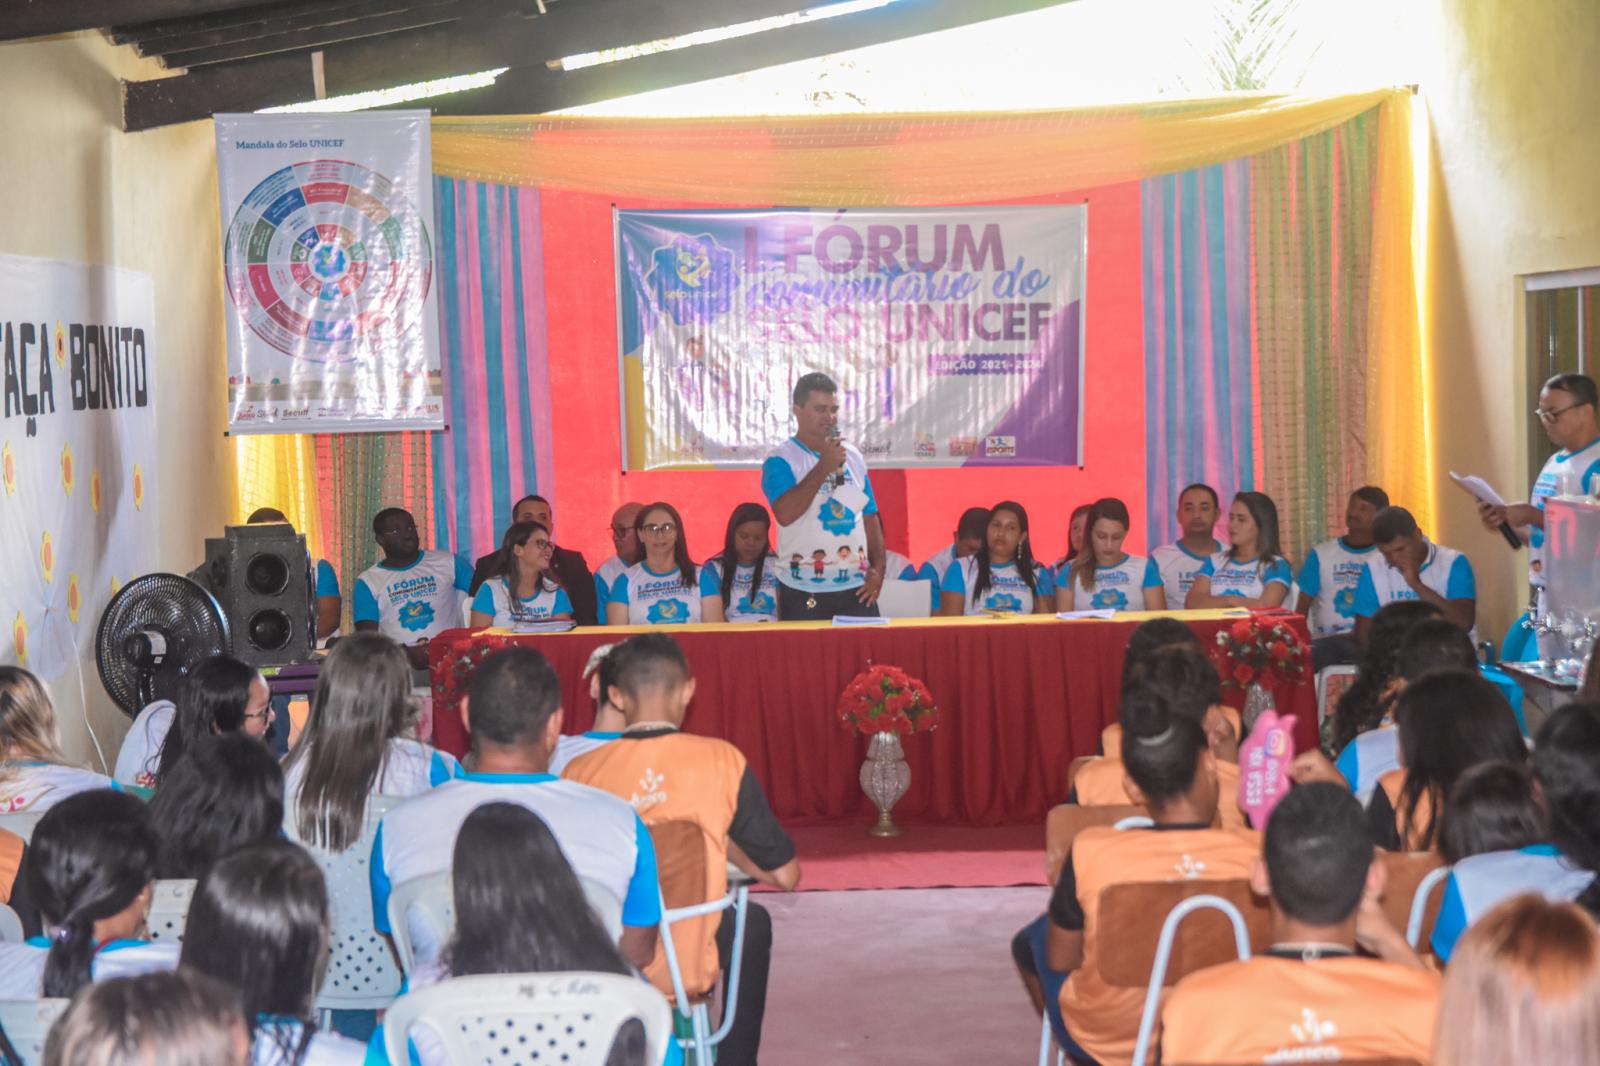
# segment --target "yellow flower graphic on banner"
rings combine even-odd
[[[55,328],[54,337],[53,354],[58,367],[65,367],[66,361],[66,334],[62,323],[58,320]]]
[[[70,444],[64,444],[61,455],[61,473],[62,485],[69,498],[75,486],[75,462]]]
[[[53,540],[49,530],[43,534],[40,552],[40,559],[44,578],[47,583],[53,582],[55,559]]]
[[[100,511],[102,496],[102,483],[99,469],[94,469],[91,474],[90,485],[90,500],[92,509],[96,514]]]
[[[142,510],[142,505],[144,494],[144,488],[142,470],[141,466],[137,463],[133,466],[132,479],[133,500],[136,510]]]
[[[22,613],[19,609],[13,623],[12,634],[17,662],[25,667],[28,661],[27,648],[27,641],[28,629]]]
[[[75,624],[79,621],[81,602],[81,598],[78,575],[74,572],[68,575],[67,603],[69,620]]]
[[[110,590],[113,597],[119,593],[122,587],[121,582],[113,575],[110,579]]]
[[[16,460],[9,440],[0,444],[0,481],[3,485],[7,496],[14,495],[16,487]]]

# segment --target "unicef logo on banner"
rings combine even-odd
[[[736,281],[733,252],[719,245],[709,234],[679,236],[669,245],[655,249],[647,279],[658,307],[669,314],[677,325],[710,321],[728,312],[731,308]]]

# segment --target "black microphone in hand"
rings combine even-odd
[[[844,484],[845,478],[844,470],[842,466],[829,473],[827,481],[830,486],[836,488]],[[834,423],[829,426],[826,434],[829,440],[840,441],[842,436],[838,424]]]

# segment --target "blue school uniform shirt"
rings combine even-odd
[[[1153,549],[1151,556],[1162,576],[1165,587],[1166,604],[1169,609],[1185,609],[1187,597],[1195,578],[1208,560],[1208,556],[1194,555],[1180,541]],[[1221,550],[1221,545],[1214,541],[1213,551]]]
[[[1401,767],[1398,731],[1391,725],[1385,725],[1358,735],[1339,753],[1335,765],[1359,801],[1365,805],[1384,774]]]
[[[629,608],[629,625],[667,625],[697,623],[702,620],[699,569],[693,583],[685,583],[680,571],[675,568],[665,573],[657,573],[642,562],[625,569],[612,586],[605,602],[623,604]]]
[[[1314,638],[1353,632],[1355,624],[1355,591],[1364,565],[1376,550],[1375,544],[1361,549],[1352,548],[1341,538],[1333,538],[1312,548],[1301,567],[1297,580],[1300,592],[1312,598],[1313,602],[1308,621]]]
[[[491,626],[510,627],[520,624],[548,621],[554,616],[562,614],[571,615],[573,608],[564,589],[543,582],[532,597],[514,597],[504,576],[483,582],[472,602],[472,611],[492,616]]]
[[[1143,589],[1164,588],[1162,575],[1154,560],[1125,553],[1123,558],[1113,566],[1094,566],[1091,588],[1086,589],[1070,575],[1070,562],[1061,567],[1055,578],[1058,589],[1070,588],[1073,595],[1072,610],[1110,609],[1119,610],[1144,610]]]
[[[1287,589],[1293,582],[1292,572],[1286,559],[1278,558],[1263,566],[1259,558],[1243,562],[1235,562],[1227,551],[1220,551],[1207,558],[1195,575],[1210,578],[1210,593],[1214,596],[1253,599],[1263,596],[1268,584],[1279,583]]]
[[[1447,881],[1442,904],[1430,942],[1441,962],[1448,960],[1461,936],[1474,922],[1499,903],[1523,892],[1535,892],[1552,901],[1570,901],[1582,893],[1594,881],[1594,874],[1571,863],[1551,844],[1536,844],[1514,851],[1493,852],[1467,857],[1454,866]]]
[[[976,585],[978,560],[975,555],[954,562],[947,570],[940,586],[942,592],[961,594],[965,615],[981,615],[988,611],[1003,611],[1030,614],[1034,609],[1035,591],[1029,589],[1014,562],[990,566],[990,584],[979,602],[974,602],[970,592]],[[1051,596],[1056,591],[1049,569],[1035,562],[1033,572],[1038,596]]]
[[[777,620],[777,557],[769,553],[762,563],[762,575],[760,587],[753,596],[751,591],[754,578],[754,565],[736,564],[729,602],[725,608],[725,619],[730,622],[763,622]],[[720,600],[723,576],[723,558],[719,556],[707,561],[701,568],[699,585],[702,598],[715,598]]]
[[[930,585],[931,599],[931,608],[936,613],[940,606],[940,597],[944,574],[955,561],[955,545],[951,544],[942,549],[915,570],[915,579],[928,581]]]
[[[1530,494],[1530,503],[1543,512],[1547,499],[1564,491],[1563,482],[1567,482],[1565,491],[1584,494],[1600,491],[1600,437],[1571,452],[1558,451],[1545,462]],[[1530,529],[1529,558],[1529,580],[1531,584],[1542,589],[1545,584],[1542,568],[1545,531],[1537,526]]]
[[[382,633],[403,644],[418,643],[462,624],[460,601],[471,585],[472,567],[465,559],[448,552],[428,549],[421,552],[417,560],[404,568],[392,568],[380,562],[358,576],[355,583],[352,612],[353,622],[375,622]]]

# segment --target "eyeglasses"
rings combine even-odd
[[[1555,423],[1561,415],[1585,404],[1580,402],[1557,409],[1536,408],[1534,412],[1535,416],[1547,425]]]
[[[654,535],[670,534],[675,532],[677,527],[674,523],[669,522],[665,523],[654,523],[641,526],[640,531],[647,534]]]
[[[619,539],[625,537],[632,531],[633,526],[613,525],[609,527],[612,537]]]
[[[539,551],[550,551],[553,547],[552,543],[546,539],[539,539],[531,542],[532,546]]]
[[[257,712],[248,712],[242,715],[243,720],[248,721],[254,720],[269,721],[275,717],[275,713],[270,705]]]

